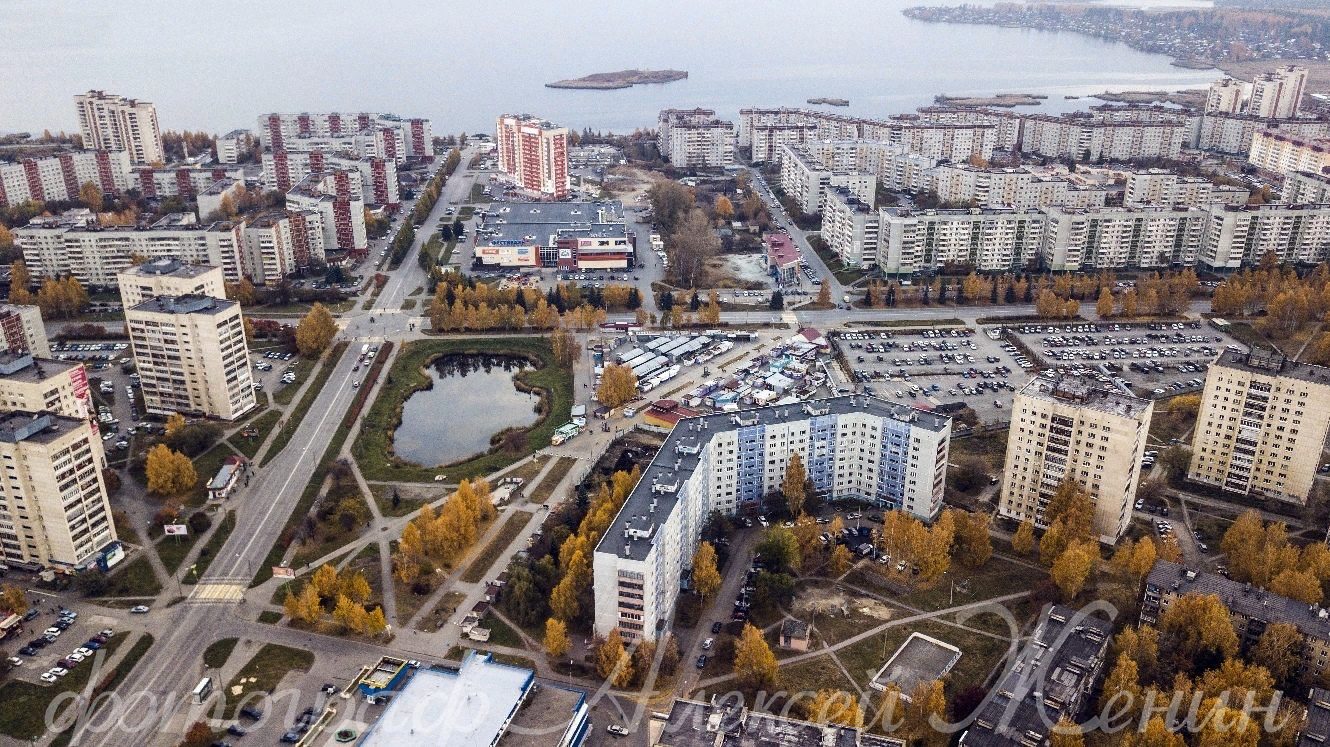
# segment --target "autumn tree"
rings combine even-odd
[[[630,367],[615,364],[611,364],[604,369],[601,375],[601,380],[596,392],[597,400],[603,405],[610,408],[616,408],[638,397],[637,378]]]
[[[1127,709],[1136,708],[1141,701],[1142,692],[1138,666],[1128,653],[1120,653],[1117,658],[1104,683],[1099,702],[1098,712],[1106,718],[1124,713]]]
[[[838,543],[832,550],[829,561],[829,568],[830,574],[834,577],[839,577],[848,571],[853,561],[853,555],[847,547]]]
[[[620,631],[616,628],[611,631],[604,641],[597,647],[595,655],[596,670],[599,676],[609,681],[614,687],[619,688],[625,687],[631,682],[633,673],[631,659],[625,648]]]
[[[301,319],[296,328],[295,337],[297,348],[301,355],[310,358],[317,357],[328,347],[337,331],[336,323],[331,313],[323,304],[315,302],[308,313]]]
[[[11,280],[8,300],[11,304],[24,305],[31,305],[34,300],[31,292],[32,278],[23,260],[16,260],[10,264]]]
[[[1185,740],[1183,736],[1169,728],[1163,717],[1156,715],[1150,718],[1143,730],[1128,730],[1123,733],[1122,747],[1185,747]]]
[[[954,515],[955,539],[953,547],[954,554],[966,567],[975,568],[983,566],[991,557],[993,552],[989,530],[990,515],[980,512],[974,513],[952,509],[946,509]]]
[[[562,620],[551,617],[546,620],[543,644],[548,656],[553,659],[561,658],[571,649],[571,644],[566,623]]]
[[[1078,541],[1068,546],[1057,558],[1052,567],[1051,572],[1052,579],[1062,592],[1066,600],[1070,601],[1080,592],[1094,567],[1098,559],[1097,547],[1089,543]]]
[[[1101,290],[1096,306],[1096,313],[1099,318],[1106,319],[1113,315],[1115,308],[1115,300],[1112,291],[1107,287],[1101,288]]]
[[[306,584],[299,595],[288,589],[284,602],[284,610],[286,615],[293,620],[308,624],[316,622],[322,614],[322,607],[319,597],[312,584]]]
[[[852,693],[843,690],[823,689],[816,692],[810,702],[803,707],[807,720],[821,724],[833,724],[856,728],[862,727],[864,720],[864,713],[856,696]]]
[[[214,744],[213,731],[211,726],[206,721],[195,721],[188,729],[178,747],[209,747],[209,745]]]
[[[695,207],[695,197],[690,189],[676,181],[662,179],[654,183],[647,193],[647,197],[650,203],[654,220],[660,225],[663,233],[671,234],[682,220],[692,212]]]
[[[165,435],[169,437],[177,433],[187,425],[186,421],[183,415],[177,412],[173,412],[168,417],[165,424]]]
[[[919,683],[911,694],[910,701],[906,704],[904,717],[905,731],[911,738],[927,747],[942,747],[949,743],[949,736],[938,728],[946,723],[946,700],[942,680],[933,680]]]
[[[1159,618],[1160,648],[1171,656],[1171,663],[1177,672],[1202,671],[1234,655],[1238,650],[1239,642],[1228,611],[1218,596],[1189,593],[1176,597]]]
[[[785,469],[782,485],[782,493],[786,501],[790,514],[795,517],[803,515],[806,496],[806,485],[808,477],[801,454],[796,451],[791,453]]]
[[[750,689],[757,689],[773,685],[776,681],[778,665],[775,656],[760,630],[746,622],[735,648],[734,671],[741,685]]]
[[[560,326],[550,334],[550,342],[554,359],[561,367],[570,368],[581,356],[581,346],[573,334]]]
[[[165,497],[180,497],[192,490],[199,480],[193,464],[185,454],[173,450],[164,444],[159,443],[150,449],[146,458],[146,470],[149,493]]]
[[[697,208],[688,211],[668,238],[667,253],[670,261],[669,274],[681,288],[698,288],[703,278],[706,262],[719,253],[721,247],[719,238],[704,212]]]
[[[28,609],[28,603],[24,591],[18,586],[11,584],[2,584],[0,588],[0,610],[12,614],[23,615]]]
[[[83,182],[79,190],[79,200],[91,211],[95,213],[99,213],[103,211],[105,202],[103,193],[100,187],[92,181]]]
[[[709,600],[714,597],[721,587],[722,580],[717,568],[717,555],[712,543],[703,541],[694,555],[692,574],[693,587],[704,600]]]
[[[338,576],[337,569],[328,562],[317,569],[311,578],[310,584],[321,599],[331,599],[338,593]]]
[[[1063,716],[1054,726],[1049,734],[1049,747],[1084,747],[1085,739],[1079,726],[1067,716]]]
[[[830,287],[829,284],[824,282],[819,286],[819,290],[816,299],[816,303],[821,307],[828,307],[832,304]]]
[[[721,311],[719,303],[719,297],[717,291],[713,289],[709,291],[707,303],[701,307],[699,314],[699,323],[710,325],[714,325],[720,323],[720,315]]]
[[[1295,625],[1285,622],[1276,622],[1268,625],[1249,653],[1249,660],[1265,669],[1282,689],[1289,689],[1293,684],[1302,656],[1304,638]]]
[[[715,215],[720,221],[729,222],[733,217],[735,212],[733,204],[727,196],[721,195],[715,200],[714,211]]]
[[[1033,551],[1035,543],[1034,526],[1033,521],[1026,519],[1021,522],[1013,536],[1012,541],[1012,548],[1018,555],[1027,556]]]

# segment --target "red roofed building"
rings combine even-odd
[[[790,236],[784,232],[776,232],[763,235],[766,248],[766,269],[783,286],[797,284],[800,264],[800,253]]]
[[[661,428],[671,429],[682,419],[699,415],[699,412],[683,407],[677,401],[665,399],[653,402],[643,414],[644,421],[649,425]]]

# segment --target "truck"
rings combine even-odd
[[[575,423],[570,422],[559,427],[552,436],[551,441],[551,445],[559,445],[579,434],[582,428]]]
[[[370,350],[370,345],[367,343],[362,346],[360,354],[363,358]]]

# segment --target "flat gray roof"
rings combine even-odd
[[[682,484],[688,480],[700,462],[700,451],[715,434],[749,427],[779,424],[813,417],[809,409],[820,415],[836,415],[862,412],[910,423],[915,427],[941,432],[949,424],[948,417],[865,395],[844,395],[808,401],[800,405],[779,405],[692,417],[679,420],[614,519],[613,531],[607,531],[601,539],[596,551],[613,552],[623,558],[639,560],[645,559],[656,537],[656,515],[666,516],[674,509],[678,499],[678,492],[658,492],[652,489],[657,485]],[[640,539],[625,540],[621,530],[626,528],[647,536]]]
[[[1228,350],[1222,353],[1214,365],[1266,376],[1288,377],[1318,384],[1330,386],[1330,368],[1292,360],[1274,351],[1254,348],[1250,353]]]
[[[184,278],[192,278],[197,277],[215,268],[209,265],[195,265],[184,262],[177,258],[171,257],[164,258],[153,259],[132,267],[124,271],[125,274],[136,275],[170,276]]]
[[[1232,580],[1218,574],[1195,570],[1171,561],[1158,560],[1146,578],[1146,593],[1215,595],[1233,613],[1247,618],[1269,622],[1285,622],[1293,625],[1306,636],[1330,641],[1330,615],[1322,616],[1322,608],[1297,601],[1245,583]]]
[[[406,684],[396,693],[385,711],[359,744],[363,747],[472,747],[493,744],[506,728],[508,721],[520,704],[533,680],[533,671],[496,662],[487,655],[471,652],[458,669],[418,669]]]
[[[133,307],[130,311],[137,311],[174,314],[219,314],[229,310],[236,305],[233,301],[197,295],[169,296],[165,295],[151,298],[144,301]]]
[[[82,363],[41,358],[36,358],[28,353],[15,353],[5,352],[0,354],[0,379],[35,383],[47,380],[52,376],[82,365]]]
[[[48,443],[57,439],[64,433],[78,427],[88,428],[86,422],[78,419],[63,416],[49,412],[34,412],[13,411],[0,414],[0,442],[13,443],[25,442],[38,443]]]
[[[579,224],[609,222],[622,219],[622,205],[617,201],[584,202],[495,202],[485,209],[486,224],[501,220],[509,224]]]
[[[1087,375],[1063,374],[1051,378],[1044,375],[1036,376],[1019,390],[1021,395],[1035,399],[1089,408],[1123,417],[1138,418],[1152,405],[1151,401],[1130,395],[1109,387]]]

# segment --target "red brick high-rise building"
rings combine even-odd
[[[499,169],[512,178],[519,189],[531,195],[551,199],[564,199],[569,195],[570,185],[568,161],[569,134],[567,129],[528,115],[502,115],[498,118],[496,139]]]

